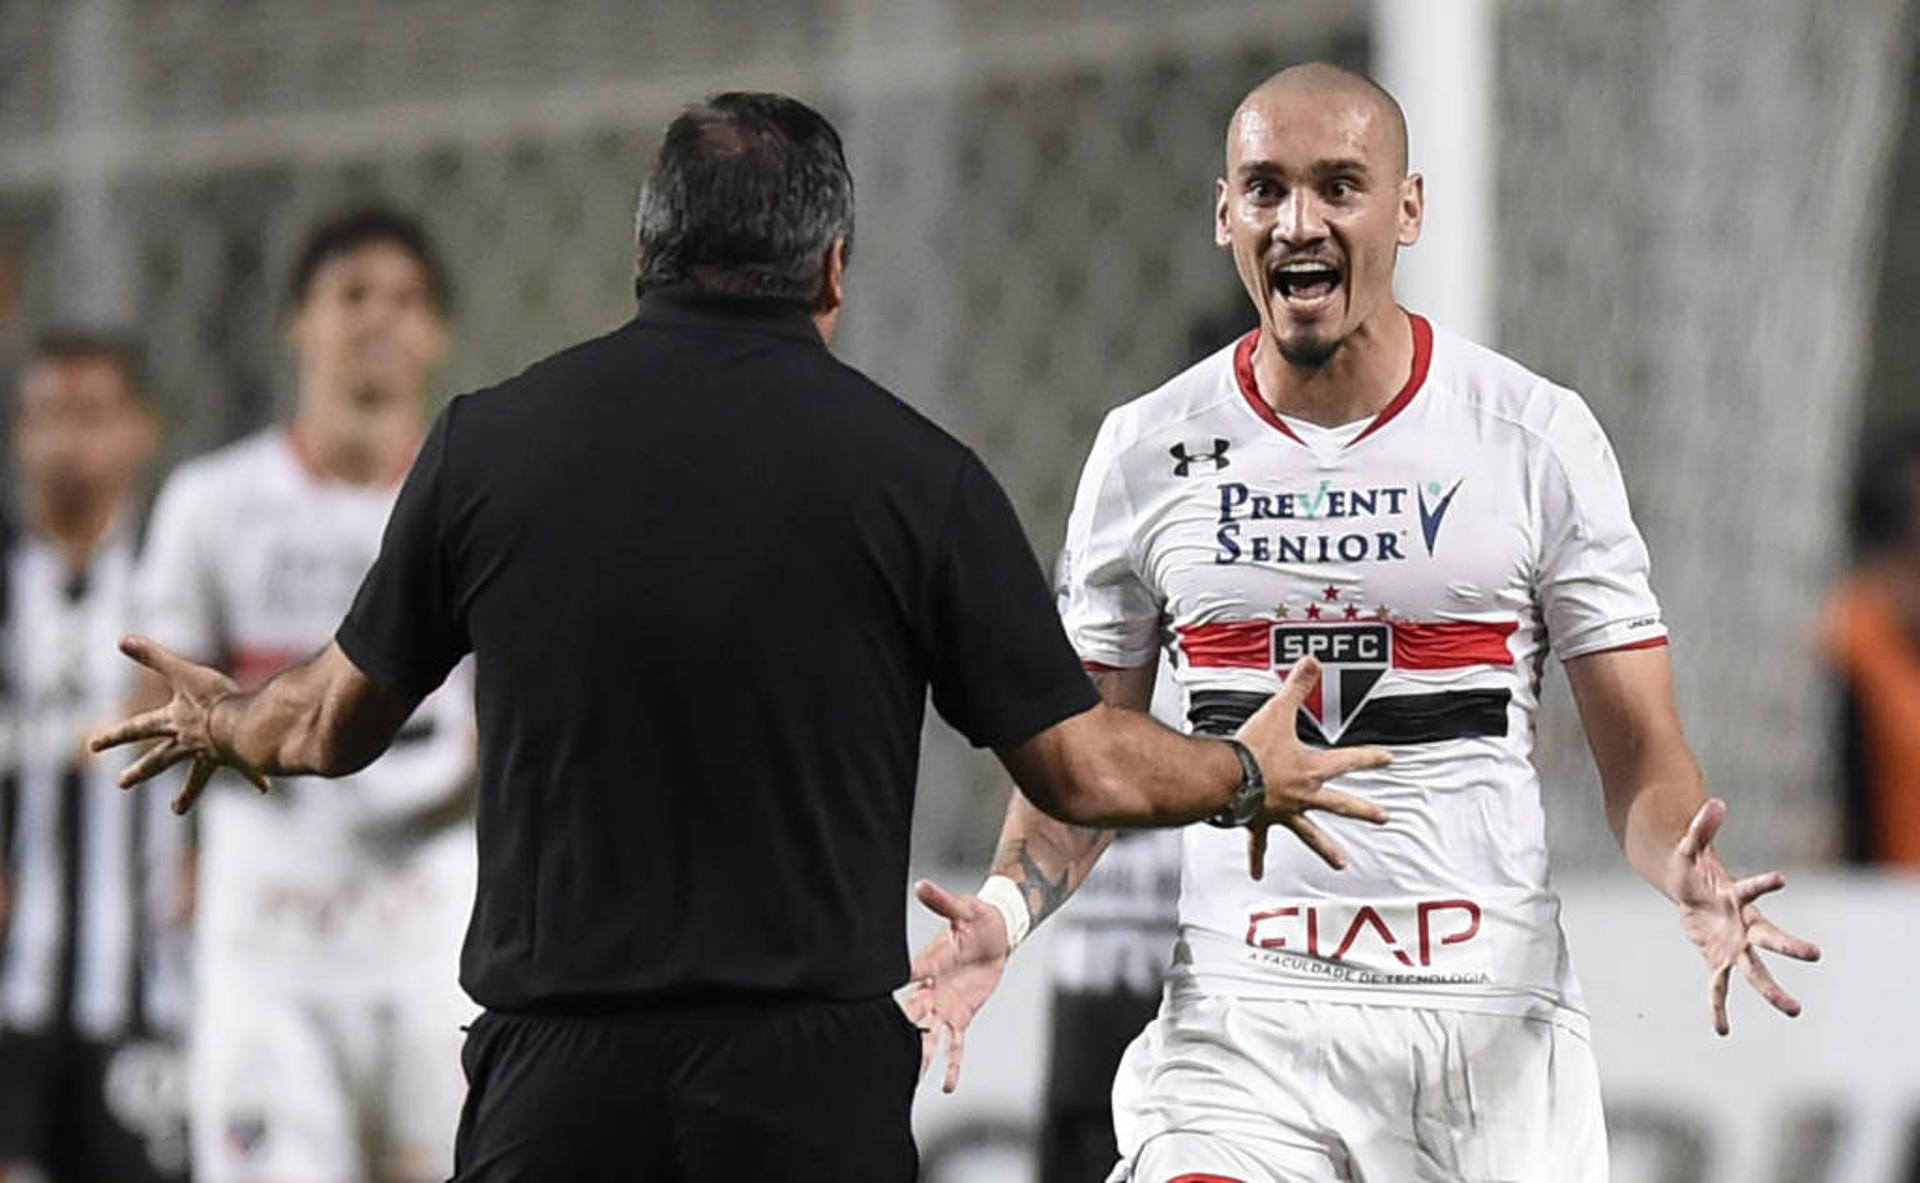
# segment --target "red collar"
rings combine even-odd
[[[1430,366],[1432,349],[1432,327],[1423,316],[1409,313],[1414,349],[1411,369],[1406,383],[1393,398],[1347,446],[1352,446],[1377,431],[1406,408],[1424,385]],[[1234,371],[1241,392],[1254,411],[1271,426],[1297,442],[1303,442],[1259,393],[1252,360],[1260,329],[1255,328],[1236,345],[1234,356]]]

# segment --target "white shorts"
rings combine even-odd
[[[463,1028],[479,1009],[447,988],[357,994],[207,991],[197,1000],[191,1039],[191,1130],[195,1179],[208,1183],[358,1183],[376,1180],[443,1180],[451,1174],[453,1142],[466,1089],[459,1058]]]
[[[1587,1040],[1569,1028],[1545,1020],[1430,1009],[1187,995],[1165,1001],[1160,1015],[1129,1047],[1115,1080],[1113,1110],[1121,1160],[1109,1183],[1543,1183],[1608,1183],[1608,1157],[1597,1070]]]

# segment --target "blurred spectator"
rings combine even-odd
[[[1829,661],[1840,678],[1845,770],[1843,828],[1846,856],[1850,862],[1902,866],[1920,870],[1920,511],[1920,425],[1894,434],[1870,452],[1857,489],[1853,521],[1859,561],[1830,596],[1823,615],[1822,640]]]
[[[337,783],[291,780],[263,798],[242,782],[214,785],[201,809],[194,953],[191,1116],[195,1178],[207,1183],[249,1180],[440,1180],[451,1171],[453,1138],[466,1088],[459,1065],[460,1026],[477,1012],[456,987],[458,945],[473,898],[476,859],[469,811],[475,735],[470,684],[459,673],[415,712],[384,757]],[[139,629],[252,685],[326,645],[378,551],[388,514],[427,428],[429,379],[448,349],[445,275],[421,225],[393,210],[366,207],[327,219],[311,230],[292,267],[288,332],[298,382],[293,417],[179,467],[159,493],[139,578]],[[124,665],[109,643],[97,651]]]
[[[143,391],[137,350],[106,336],[63,334],[42,339],[24,363],[12,440],[21,478],[22,527],[0,549],[0,887],[0,1171],[28,1161],[57,1180],[139,1181],[179,1178],[185,1162],[184,1114],[178,1110],[178,1057],[171,1044],[177,1013],[158,990],[182,830],[165,822],[153,801],[127,799],[113,784],[123,760],[86,758],[80,745],[88,727],[116,711],[134,685],[124,664],[101,658],[128,621],[137,532],[134,490],[157,442],[156,422]]]

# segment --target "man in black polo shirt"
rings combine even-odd
[[[191,760],[182,810],[220,764],[249,774],[342,773],[369,761],[464,653],[475,653],[481,746],[478,896],[463,958],[462,984],[486,1008],[465,1049],[470,1088],[457,1151],[457,1179],[911,1180],[916,1170],[907,1114],[922,1040],[889,995],[908,977],[903,910],[913,781],[925,696],[975,744],[993,747],[1037,806],[1083,824],[1174,824],[1205,817],[1299,825],[1307,807],[1379,819],[1378,809],[1323,788],[1329,776],[1385,760],[1377,750],[1307,753],[1293,735],[1306,674],[1230,743],[1181,737],[1138,713],[1101,706],[1059,628],[1048,589],[1004,494],[970,451],[830,354],[852,227],[852,186],[834,129],[806,106],[778,96],[727,94],[693,108],[670,126],[638,215],[640,309],[634,322],[450,405],[432,428],[395,507],[381,554],[331,647],[251,694],[139,637],[122,648],[171,680],[173,701],[95,736],[95,746],[158,738],[124,782]]]

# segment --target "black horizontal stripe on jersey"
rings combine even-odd
[[[1303,711],[1298,717],[1297,733],[1302,742],[1315,746],[1406,745],[1476,737],[1506,737],[1510,691],[1504,688],[1451,691],[1426,694],[1386,696],[1369,700],[1333,745],[1329,745],[1318,724]],[[1191,693],[1189,718],[1196,733],[1218,735],[1231,734],[1271,696],[1260,692],[1203,690]]]

